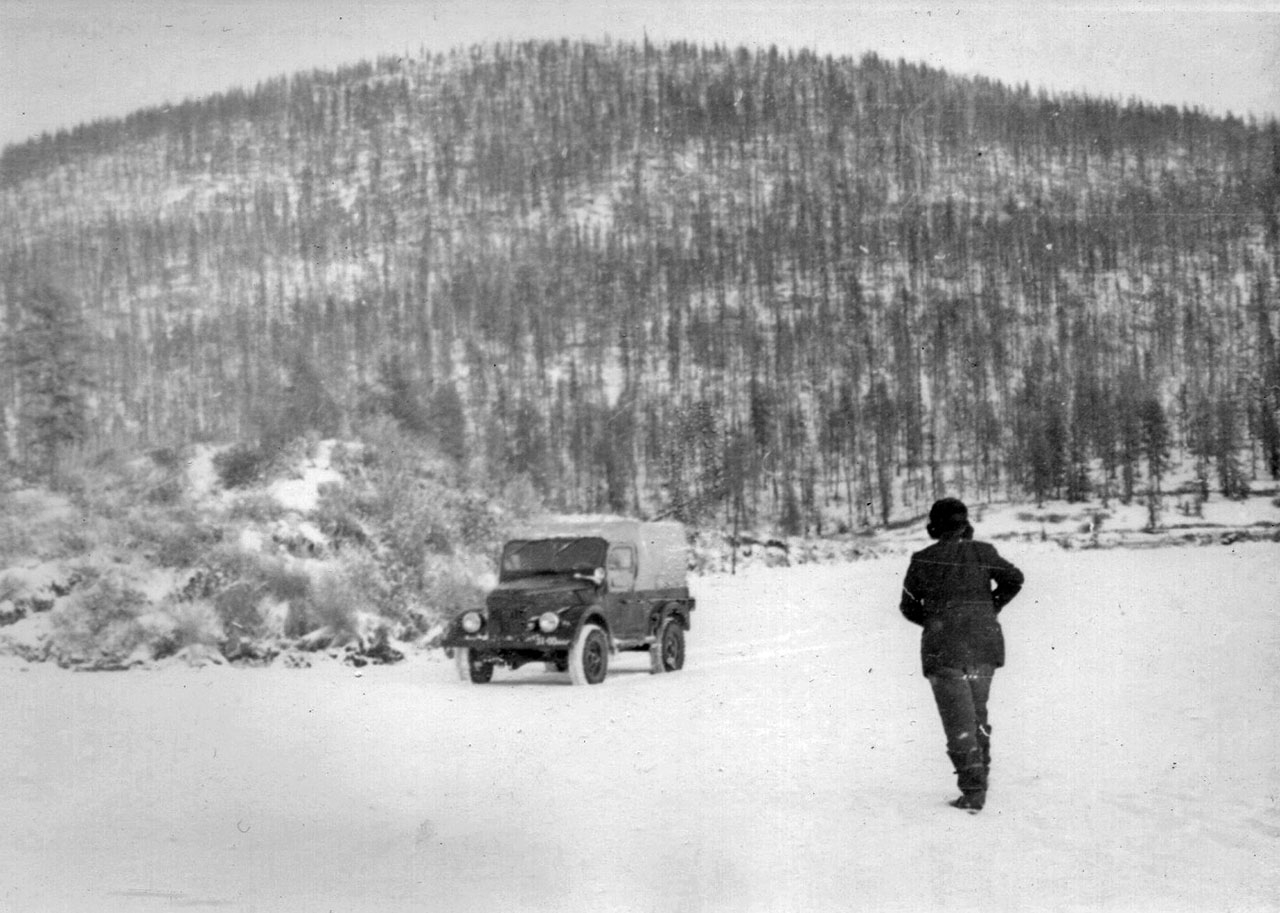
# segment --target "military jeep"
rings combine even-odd
[[[484,608],[464,611],[451,623],[442,644],[452,651],[462,680],[478,684],[490,682],[496,666],[514,669],[531,662],[544,662],[548,671],[567,672],[574,684],[600,684],[607,675],[611,656],[620,651],[648,651],[651,673],[677,672],[684,664],[685,636],[695,604],[687,587],[688,549],[684,527],[675,522],[647,522],[616,518],[562,518],[523,532],[506,543],[500,556],[498,585],[487,595]]]

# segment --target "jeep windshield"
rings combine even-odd
[[[557,538],[533,540],[513,540],[505,546],[502,554],[500,580],[506,581],[541,575],[554,575],[580,573],[589,574],[596,569],[604,566],[608,543],[604,539],[593,537]]]

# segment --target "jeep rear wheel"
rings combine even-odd
[[[655,643],[650,646],[651,670],[653,674],[677,671],[683,668],[685,653],[684,629],[676,617],[668,617],[662,623]]]
[[[491,682],[493,672],[493,664],[485,662],[479,662],[469,648],[457,648],[455,652],[455,659],[460,679],[476,684],[482,684]]]
[[[609,656],[608,636],[602,628],[594,624],[585,624],[579,631],[570,650],[568,668],[573,685],[589,685],[601,683],[607,675]]]

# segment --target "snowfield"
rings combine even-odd
[[[1028,574],[1025,592],[1002,614],[1010,659],[992,688],[993,775],[987,810],[971,817],[945,805],[956,793],[928,686],[918,671],[918,632],[896,610],[905,557],[700,577],[685,671],[656,678],[640,655],[624,656],[601,687],[571,688],[566,675],[499,671],[490,686],[463,685],[440,653],[418,653],[400,665],[359,670],[333,662],[302,670],[216,667],[82,675],[7,658],[0,668],[6,737],[0,741],[0,909],[19,911],[164,911],[203,907],[241,911],[565,911],[1274,910],[1280,902],[1280,739],[1277,735],[1280,551],[1276,544],[1068,551],[1051,544],[1003,542],[999,548]]]

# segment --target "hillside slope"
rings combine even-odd
[[[1251,477],[1280,473],[1278,324],[1280,241],[1280,149],[1275,126],[1139,104],[1046,95],[869,56],[860,60],[738,49],[561,42],[490,47],[362,63],[92,125],[5,150],[0,163],[0,302],[8,327],[23,327],[30,297],[52,282],[86,321],[96,391],[87,401],[89,440],[157,444],[257,438],[293,388],[324,388],[323,434],[365,410],[392,378],[446,403],[434,420],[459,456],[493,476],[525,475],[556,507],[768,520],[795,531],[885,523],[902,507],[917,513],[942,489],[987,498],[1016,494],[1085,496],[1146,486],[1139,416],[1160,412],[1178,445],[1229,492]],[[29,459],[23,387],[0,373],[12,458]]]

